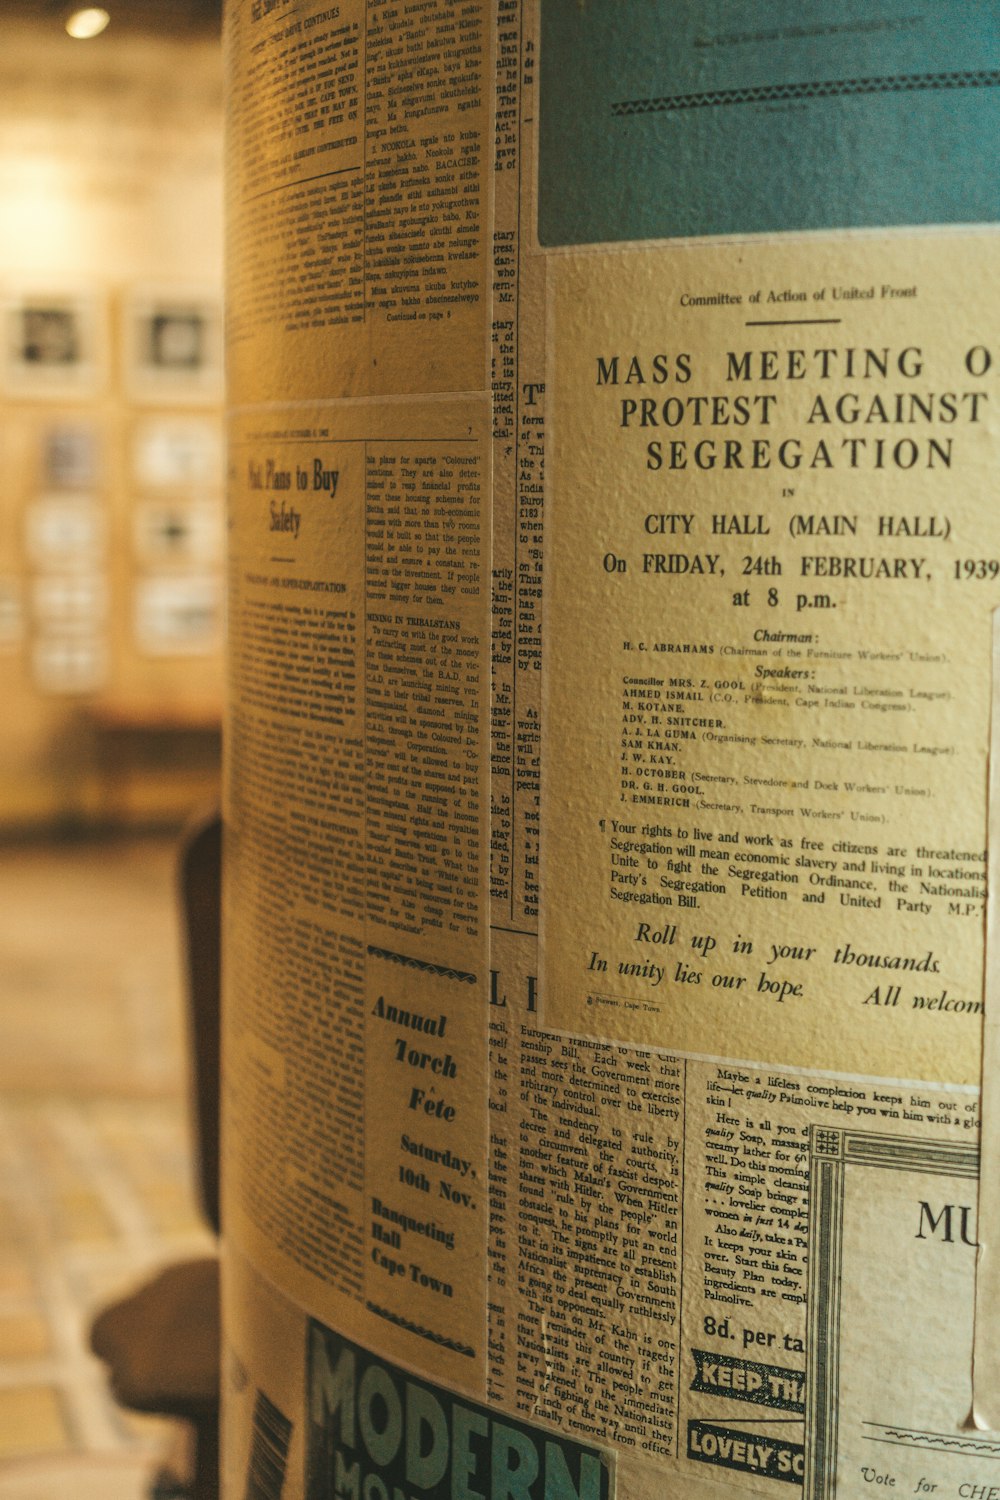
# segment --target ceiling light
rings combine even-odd
[[[76,39],[90,39],[102,33],[110,22],[110,15],[105,9],[94,7],[75,10],[68,18],[65,23],[67,34]]]

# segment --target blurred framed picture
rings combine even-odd
[[[154,489],[191,488],[221,492],[224,480],[223,435],[221,423],[211,416],[179,416],[170,414],[144,417],[135,427],[132,437],[132,469],[136,484]]]
[[[97,431],[92,424],[80,422],[62,422],[53,424],[43,435],[43,472],[45,485],[54,490],[77,490],[93,488],[99,480],[99,443]]]
[[[3,573],[0,577],[0,654],[7,654],[19,647],[23,639],[25,627],[25,615],[22,580],[17,576]]]
[[[3,303],[3,375],[5,387],[12,395],[66,397],[91,395],[103,385],[105,357],[102,313],[96,296],[73,292],[24,290],[8,295]]]
[[[208,294],[138,288],[126,299],[125,324],[127,384],[131,395],[138,400],[202,401],[221,398],[222,357],[221,352],[221,317],[218,299]]]
[[[134,623],[136,644],[141,653],[152,656],[191,655],[209,654],[220,649],[222,638],[222,590],[220,577],[210,574],[161,575],[140,576],[134,586]]]
[[[85,629],[80,631],[48,631],[38,636],[31,645],[32,671],[35,684],[41,691],[56,694],[86,694],[96,692],[105,685],[109,674],[109,651],[106,637]]]
[[[55,493],[40,495],[28,503],[24,515],[25,549],[30,560],[36,568],[57,571],[82,572],[90,570],[103,559],[106,545],[107,519],[104,508],[94,496]]]
[[[33,617],[38,627],[44,630],[59,630],[71,626],[96,628],[105,622],[108,612],[108,588],[106,576],[99,573],[85,574],[39,574],[32,580],[31,597]]]
[[[140,562],[158,566],[167,564],[212,566],[221,560],[224,540],[223,504],[204,500],[171,502],[143,500],[135,505],[133,515],[135,555]]]

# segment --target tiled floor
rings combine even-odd
[[[127,1415],[110,1401],[99,1364],[87,1353],[86,1332],[95,1309],[155,1267],[184,1255],[204,1253],[210,1242],[193,1204],[185,1098],[183,1009],[174,892],[174,840],[149,839],[0,849],[0,1500],[48,1500],[49,1496],[127,1500],[144,1492],[145,1477],[173,1439],[164,1424]]]

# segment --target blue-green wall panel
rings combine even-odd
[[[539,239],[547,245],[713,234],[938,223],[979,223],[1000,220],[1000,0],[855,0],[852,6],[803,0],[542,0],[539,184]]]

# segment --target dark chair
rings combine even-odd
[[[194,1443],[193,1500],[217,1500],[219,1489],[220,1298],[218,1257],[207,1257],[172,1264],[132,1294],[102,1310],[91,1327],[92,1351],[107,1364],[111,1388],[117,1400],[129,1409],[179,1418],[192,1424]],[[183,838],[179,866],[179,892],[185,939],[185,964],[189,1006],[192,1108],[196,1136],[199,1198],[206,1220],[219,1233],[220,984],[221,956],[221,818],[216,813],[193,824]]]

